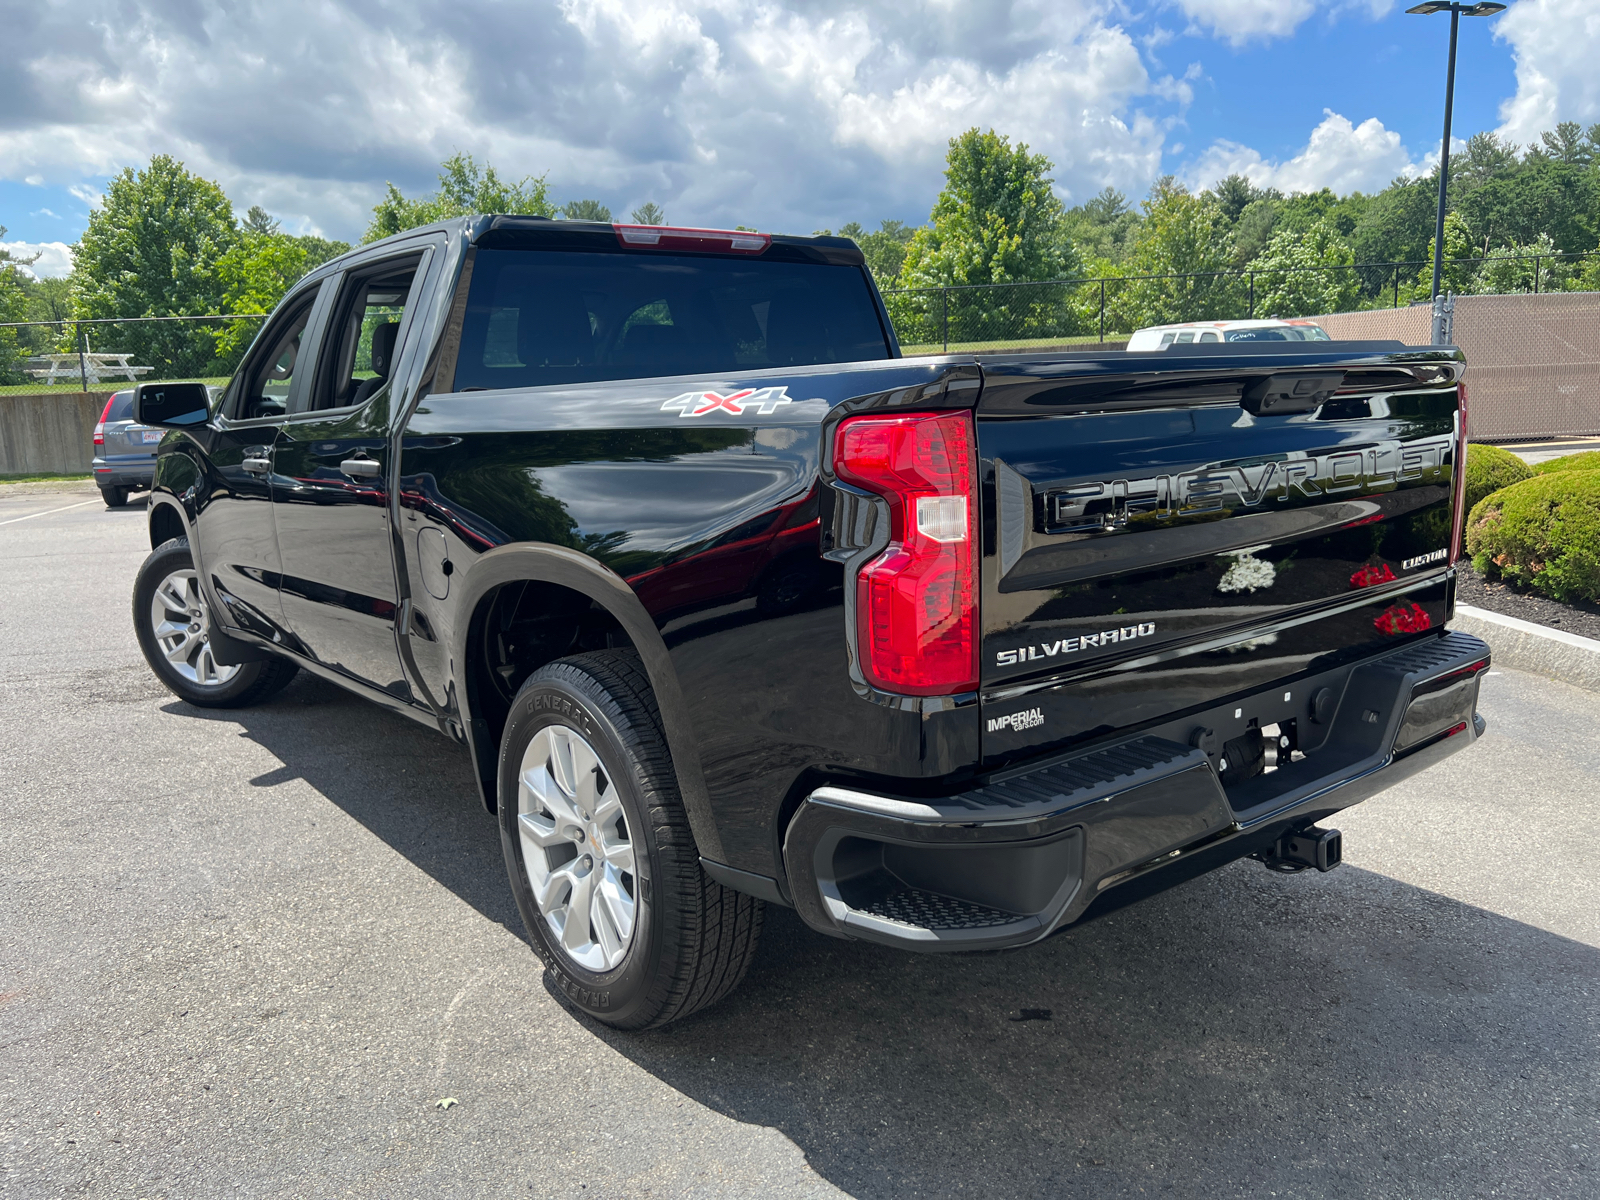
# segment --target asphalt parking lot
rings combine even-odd
[[[775,909],[750,979],[721,1006],[662,1033],[623,1036],[571,1013],[545,984],[505,887],[496,826],[474,797],[464,756],[441,738],[305,676],[262,709],[208,713],[174,700],[145,669],[132,636],[127,597],[146,547],[143,505],[108,512],[92,494],[0,495],[0,1188],[7,1197],[1010,1196],[1550,1197],[1600,1195],[1600,856],[1593,837],[1600,797],[1600,696],[1507,670],[1487,680],[1481,744],[1340,818],[1348,866],[1327,876],[1281,877],[1244,862],[1024,952],[928,958],[824,939]]]

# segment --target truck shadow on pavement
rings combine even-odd
[[[593,1035],[670,1087],[725,1118],[783,1133],[821,1178],[856,1197],[1132,1195],[1216,1196],[1579,1195],[1600,1189],[1595,1093],[1600,1057],[1600,950],[1350,865],[1328,876],[1278,876],[1243,862],[1026,950],[928,957],[821,937],[789,911],[770,907],[759,955],[745,983],[715,1008],[662,1031],[627,1035],[580,1017]],[[169,711],[234,723],[285,765],[251,781],[262,787],[300,778],[489,920],[525,937],[503,877],[497,823],[480,808],[466,755],[442,738],[307,676],[262,709],[212,714],[175,703]]]
[[[788,910],[771,909],[759,959],[742,987],[715,1009],[658,1033],[631,1036],[591,1025],[612,1047],[680,1092],[733,1120],[782,1131],[821,1176],[855,1197],[1131,1195],[1427,1196],[1580,1194],[1600,1185],[1594,1086],[1600,1063],[1600,951],[1352,866],[1326,877],[1284,878],[1244,862],[1029,949],[1001,954],[918,956],[816,936]]]
[[[239,726],[241,734],[275,755],[284,765],[248,781],[254,786],[269,787],[299,778],[485,917],[526,940],[521,920],[506,884],[498,825],[480,802],[466,751],[441,735],[303,672],[283,693],[261,707],[238,710],[204,710],[173,700],[164,710]]]

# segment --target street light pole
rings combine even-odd
[[[1459,23],[1460,16],[1489,16],[1505,10],[1506,5],[1501,3],[1481,3],[1467,4],[1431,0],[1406,10],[1408,14],[1427,15],[1447,11],[1451,14],[1443,133],[1441,152],[1431,297],[1436,301],[1441,289],[1447,192],[1454,83]]]

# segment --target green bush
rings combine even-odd
[[[1561,602],[1600,600],[1600,471],[1570,471],[1534,477],[1496,492],[1478,502],[1469,515],[1465,540],[1476,570],[1488,577],[1498,576],[1535,589]]]
[[[1535,473],[1541,475],[1566,471],[1600,470],[1600,451],[1590,451],[1565,456],[1545,461],[1533,467]]]
[[[1469,444],[1467,455],[1465,508],[1470,513],[1480,501],[1492,493],[1534,476],[1534,471],[1517,455],[1492,445]]]

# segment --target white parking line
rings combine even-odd
[[[43,516],[79,508],[104,502],[100,500],[92,500],[51,510],[47,510],[11,519],[0,521],[0,526],[7,525]]]

